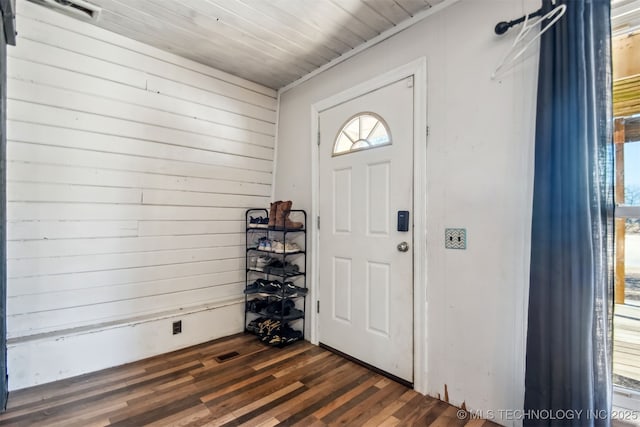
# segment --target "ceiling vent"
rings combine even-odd
[[[101,9],[95,5],[83,0],[35,0],[35,2],[42,4],[50,8],[54,9],[71,16],[85,20],[96,21],[100,13]]]

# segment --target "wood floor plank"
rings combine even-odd
[[[306,418],[305,418],[299,422],[292,424],[292,426],[297,427],[327,427],[327,424],[317,419],[313,416],[312,415]]]
[[[454,407],[450,406],[444,410],[440,416],[429,425],[431,427],[461,427],[467,424],[467,420],[459,418],[457,415],[458,409]]]
[[[232,413],[237,417],[232,424],[236,426],[248,422],[252,420],[270,406],[277,406],[293,398],[307,390],[306,386],[298,381],[292,384],[253,402]]]
[[[286,352],[276,357],[271,358],[271,359],[259,364],[253,365],[253,369],[257,371],[266,368],[275,364],[291,357],[295,355],[309,350],[307,346],[299,345],[295,349],[289,352]]]
[[[345,402],[339,407],[335,409],[326,416],[320,419],[328,424],[344,425],[348,425],[352,418],[356,415],[363,403],[379,390],[377,387],[372,386],[365,389],[351,399]]]
[[[304,419],[311,417],[317,420],[312,414],[333,400],[337,396],[339,396],[356,386],[363,381],[361,373],[352,371],[340,374],[328,381],[313,387],[290,402],[273,409],[271,411],[276,413],[276,418],[281,421],[281,425],[294,425]]]
[[[0,414],[0,426],[95,427],[172,426],[181,427],[222,426],[268,427],[283,426],[323,427],[334,425],[373,426],[496,426],[489,421],[457,419],[457,408],[435,399],[423,396],[404,386],[328,351],[303,341],[281,349],[265,346],[249,334],[238,334],[233,336],[110,369],[28,389],[10,393],[7,412]],[[230,358],[218,358],[233,353]]]
[[[125,367],[121,373],[115,372],[104,375],[97,375],[94,382],[89,374],[83,376],[82,381],[72,382],[60,382],[57,389],[50,384],[57,384],[57,382],[22,390],[15,392],[11,392],[12,399],[8,403],[7,407],[13,411],[19,411],[32,412],[44,406],[51,406],[62,403],[70,398],[74,399],[75,394],[82,393],[87,396],[115,388],[122,387],[121,381],[146,374],[143,368],[129,369]],[[32,389],[36,389],[39,393],[33,393]],[[0,415],[1,420],[4,415]]]
[[[397,399],[378,411],[378,413],[373,416],[365,422],[363,423],[363,427],[375,427],[381,424],[394,413],[402,407],[409,401],[414,397],[415,393],[413,390],[405,390],[403,394]]]
[[[446,403],[437,400],[428,402],[420,403],[414,407],[406,417],[400,418],[402,425],[429,426],[436,421],[445,410],[451,406]]]
[[[420,407],[423,403],[430,404],[434,404],[435,400],[424,401],[419,393],[415,392],[410,399],[395,412],[393,416],[401,420],[407,418],[409,414],[413,412]]]
[[[251,425],[257,427],[273,427],[280,423],[279,419],[274,418],[270,418],[265,421],[258,424],[253,423],[249,425]],[[247,425],[246,422],[245,424],[241,424],[243,425]]]
[[[149,427],[164,427],[168,425],[175,427],[182,427],[192,422],[203,418],[210,415],[210,412],[204,404],[201,404],[177,413],[172,416],[166,417],[146,425]]]
[[[349,406],[355,404],[354,399],[358,399],[361,394],[372,388],[379,378],[380,377],[372,376],[360,384],[349,391],[337,397],[331,402],[316,411],[313,415],[317,418],[327,422],[331,420],[324,419],[333,413],[333,415],[330,419],[336,418],[351,407]]]
[[[370,419],[374,417],[385,408],[401,397],[407,388],[399,384],[391,381],[382,387],[372,396],[360,405],[352,409],[353,413],[347,418],[344,416],[338,420],[349,420],[349,425],[363,425]]]
[[[487,421],[482,419],[479,419],[475,418],[477,419],[472,419],[465,424],[463,425],[466,427],[488,427],[492,424],[484,424],[488,422]]]
[[[400,424],[400,420],[393,416],[390,416],[382,422],[379,426],[382,427],[394,427]]]
[[[58,421],[49,423],[49,427],[83,427],[87,425],[110,425],[109,414],[113,413],[117,413],[127,408],[127,403],[123,401],[121,402],[117,402],[99,407],[95,409],[84,411],[80,414],[74,415],[74,419],[71,423],[67,416]]]
[[[127,406],[126,410],[119,411],[118,413],[110,418],[111,423],[117,423],[137,416],[147,412],[149,408],[161,407],[173,403],[176,399],[177,396],[190,396],[195,394],[195,386],[192,384],[183,384],[182,386],[167,390],[160,393],[154,393],[151,395],[139,397],[127,401]],[[195,402],[193,406],[201,403],[199,402]]]
[[[312,365],[321,360],[325,359],[331,355],[331,353],[325,352],[326,353],[321,353],[314,356],[310,357],[305,360],[303,359],[299,362],[292,366],[287,367],[280,370],[274,373],[273,376],[277,378],[281,377],[289,373],[302,368]]]

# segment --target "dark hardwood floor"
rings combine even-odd
[[[441,401],[422,396],[414,391],[330,352],[305,342],[296,343],[283,349],[272,348],[259,343],[254,336],[241,334],[134,363],[11,393],[7,412],[0,416],[0,426],[143,426],[265,426],[288,425],[311,426],[339,425],[356,426],[452,426],[487,427],[497,425],[483,420],[458,419],[458,409]]]

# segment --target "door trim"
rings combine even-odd
[[[414,218],[413,241],[413,270],[414,300],[413,327],[414,353],[413,355],[414,389],[425,395],[427,388],[427,341],[426,330],[427,312],[426,289],[426,219],[427,205],[426,201],[427,179],[427,123],[426,109],[427,95],[427,62],[425,56],[341,92],[319,101],[311,105],[311,133],[310,137],[312,177],[311,238],[312,253],[310,259],[310,287],[313,298],[311,307],[316,307],[319,293],[319,232],[316,218],[319,214],[319,173],[318,124],[320,112],[407,77],[413,76],[414,92],[414,139],[413,214]],[[317,313],[314,308],[310,313],[310,340],[315,346],[319,344],[319,325]]]

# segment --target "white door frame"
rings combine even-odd
[[[426,289],[426,215],[427,163],[426,159],[427,129],[426,104],[427,98],[427,64],[425,56],[420,58],[339,93],[319,101],[311,105],[311,130],[312,204],[311,213],[309,221],[311,233],[311,246],[312,250],[309,275],[312,303],[309,317],[310,325],[310,341],[317,346],[319,342],[319,323],[316,309],[319,293],[319,233],[317,219],[319,212],[319,170],[318,125],[320,112],[347,101],[409,76],[414,76],[414,150],[413,231],[413,255],[414,311],[413,315],[414,345],[414,389],[424,395],[427,389],[426,378],[427,359],[426,346],[427,342],[426,329],[427,312]]]

